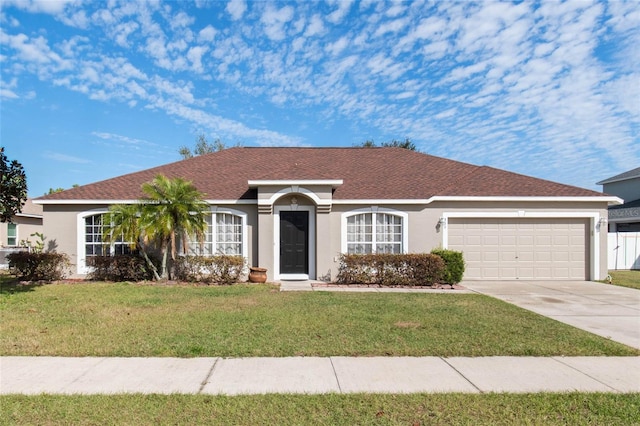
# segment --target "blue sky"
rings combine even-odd
[[[199,133],[235,146],[351,146],[369,139],[379,142],[410,138],[422,152],[480,165],[486,165],[597,190],[596,181],[640,166],[640,2],[500,2],[433,2],[329,1],[279,2],[215,1],[175,2],[3,0],[0,6],[0,137],[9,159],[18,159],[26,168],[30,196],[41,196],[52,187],[68,188],[179,160],[179,146],[193,146]]]

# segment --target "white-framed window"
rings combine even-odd
[[[131,243],[124,241],[122,237],[118,238],[110,243],[103,242],[103,214],[94,214],[84,218],[85,254],[85,258],[100,256],[127,254],[131,254]]]
[[[407,253],[407,213],[386,209],[368,208],[370,209],[361,209],[343,214],[343,252],[350,254],[389,253]]]
[[[17,228],[17,224],[13,223],[8,223],[7,226],[7,246],[17,246],[18,240]]]
[[[246,214],[232,211],[212,211],[212,213],[206,216],[207,228],[203,242],[190,242],[188,248],[188,253],[192,255],[212,256],[215,255],[240,255],[246,258]]]

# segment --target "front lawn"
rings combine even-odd
[[[382,394],[272,395],[238,396],[231,397],[200,395],[136,395],[53,396],[49,395],[29,396],[16,395],[0,397],[2,411],[1,424],[21,425],[88,424],[94,425],[113,424],[149,425],[164,424],[178,425],[197,424],[234,425],[350,425],[358,424],[377,425],[509,425],[518,424],[541,425],[637,425],[640,409],[640,394],[621,394],[572,393],[568,394],[437,394],[386,395]]]
[[[269,356],[490,356],[498,355],[533,356],[639,355],[639,351],[491,298],[475,294],[402,294],[315,292],[281,292],[273,285],[239,285],[220,287],[96,283],[58,284],[39,286],[13,286],[3,278],[0,299],[0,355],[61,356],[195,357],[199,356],[246,357]]]
[[[626,287],[632,288],[640,290],[640,270],[612,270],[608,272],[612,278],[611,284]]]

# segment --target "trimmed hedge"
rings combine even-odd
[[[6,256],[9,262],[9,269],[20,279],[28,281],[44,281],[49,282],[63,279],[65,277],[70,264],[69,258],[66,254],[53,252],[39,253],[23,251],[11,253]]]
[[[465,265],[462,252],[445,249],[434,249],[430,253],[440,256],[444,261],[445,265],[445,269],[443,277],[443,282],[450,284],[456,284],[462,281],[465,269]]]
[[[414,254],[341,254],[339,270],[336,282],[346,284],[374,284],[386,286],[429,286],[441,282],[445,269],[445,263],[442,258],[436,255],[427,253]]]
[[[112,256],[97,256],[88,258],[89,263],[93,270],[88,275],[88,279],[99,281],[111,281],[115,282],[128,281],[141,281],[153,279],[153,274],[146,262],[142,257],[131,254],[124,254]]]
[[[227,285],[237,283],[245,269],[245,259],[241,256],[215,255],[217,256],[181,256],[177,258],[174,264],[174,274],[175,278],[182,281],[211,283]]]

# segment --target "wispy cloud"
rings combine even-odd
[[[91,162],[90,160],[62,153],[49,151],[44,151],[44,157],[55,161],[68,163],[87,164]]]
[[[411,137],[423,150],[465,161],[478,162],[525,172],[533,167],[542,175],[570,181],[589,181],[590,167],[606,167],[612,172],[634,167],[640,162],[640,106],[640,7],[637,2],[461,2],[400,2],[331,0],[326,2],[251,2],[232,0],[225,4],[201,2],[197,12],[178,3],[136,2],[83,3],[34,1],[5,3],[3,20],[19,22],[6,14],[7,7],[52,15],[70,31],[63,35],[25,30],[22,26],[4,25],[0,32],[3,68],[2,95],[7,101],[20,97],[20,80],[27,74],[36,75],[40,80],[102,102],[120,102],[133,108],[157,110],[219,136],[259,144],[298,145],[316,142],[296,132],[302,125],[285,126],[288,113],[302,119],[317,118],[303,127],[327,128],[338,122],[376,135],[376,139]],[[275,109],[267,114],[252,105]]]

